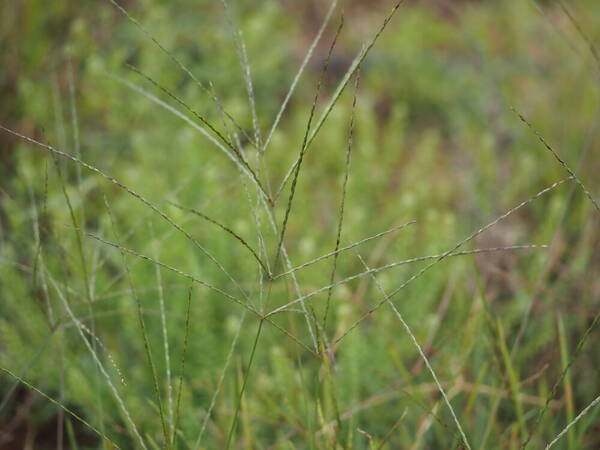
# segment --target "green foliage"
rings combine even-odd
[[[227,448],[266,448],[498,448],[539,447],[553,440],[597,395],[598,355],[593,352],[598,305],[599,212],[572,179],[535,198],[531,197],[569,174],[511,109],[521,111],[597,200],[599,196],[597,131],[599,95],[594,43],[600,35],[600,4],[591,0],[568,2],[409,2],[401,6],[361,66],[350,167],[346,165],[354,82],[350,82],[303,158],[284,241],[286,254],[274,261],[292,182],[277,190],[300,153],[317,84],[323,83],[313,126],[362,45],[376,33],[393,4],[343,1],[344,26],[324,78],[320,75],[341,11],[337,8],[266,150],[256,144],[252,103],[263,143],[326,11],[319,2],[123,1],[130,18],[108,1],[64,2],[27,1],[3,5],[0,40],[6,50],[0,88],[15,89],[0,110],[5,117],[0,124],[84,161],[96,170],[4,131],[0,134],[0,341],[0,426],[21,418],[6,434],[10,446],[21,446],[27,434],[40,449],[76,442],[80,448],[175,448]],[[340,247],[411,221],[416,223],[339,253],[327,322],[323,323],[333,258],[326,258],[281,277],[274,276],[335,250],[345,170],[349,171]],[[599,408],[589,410],[555,446],[563,448],[598,448],[593,431]],[[369,268],[430,255],[434,258],[406,262],[369,276],[360,257]],[[508,216],[457,248],[456,244],[508,211]],[[248,172],[252,171],[271,198],[265,200]],[[161,405],[156,394],[149,358],[156,369]],[[189,317],[186,309],[190,285],[194,287]],[[208,220],[174,205],[200,210]],[[265,273],[248,246],[273,273]],[[147,337],[140,331],[138,300]],[[245,70],[253,81],[249,97]]]

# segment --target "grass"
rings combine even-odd
[[[13,92],[0,107],[0,396],[0,448],[267,448],[271,449],[514,448],[598,448],[598,358],[592,344],[598,336],[599,205],[597,129],[600,117],[597,70],[600,9],[595,1],[403,2],[312,2],[183,1],[175,4],[155,2],[62,2],[49,6],[35,0],[1,11],[0,40],[5,46],[0,92]]]

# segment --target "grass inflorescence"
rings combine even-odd
[[[15,93],[0,109],[0,177],[0,448],[282,448],[338,449],[447,448],[598,448],[598,358],[590,344],[598,334],[600,221],[597,130],[600,123],[597,38],[600,28],[600,7],[590,0],[563,2],[429,2],[394,1],[265,2],[200,0],[171,3],[106,1],[48,6],[37,0],[5,12],[0,42],[7,42],[5,82]]]

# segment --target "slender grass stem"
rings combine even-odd
[[[429,361],[417,339],[397,307],[390,299],[383,288],[381,284],[377,279],[374,274],[370,274],[379,292],[384,296],[385,300],[389,305],[409,336],[413,344],[417,349],[420,356],[426,365],[451,414],[456,426],[467,449],[472,449],[459,420],[449,399]],[[367,271],[369,271],[369,267],[361,256],[357,253],[358,258]]]
[[[279,240],[273,265],[276,269],[278,263],[292,207],[300,171],[305,153],[308,147],[308,139],[317,104],[319,100],[322,83],[328,69],[332,53],[334,49],[344,24],[342,17],[330,47],[317,84],[315,94],[306,127],[304,136],[299,155],[293,176],[290,192],[287,203],[280,234]]]
[[[171,442],[165,418],[165,413],[159,384],[157,371],[154,361],[144,318],[143,306],[134,286],[133,279],[127,260],[127,256],[125,252],[121,250],[121,254],[127,275],[127,279],[130,286],[131,293],[137,309],[137,314],[144,347],[151,373],[155,393],[158,405],[159,415],[163,433],[164,445],[169,448]],[[113,229],[113,231],[118,241],[118,235],[116,223],[110,206],[106,197],[104,197],[105,204]]]
[[[1,370],[24,385],[55,405],[70,415],[104,440],[108,441],[113,446],[118,449],[120,448],[114,441],[75,412],[62,403],[42,391],[15,373],[4,367],[0,366],[0,370]]]
[[[249,359],[248,366],[245,373],[243,382],[242,387],[238,396],[235,409],[227,439],[226,450],[230,449],[235,431],[244,393],[247,385],[251,370],[261,333],[264,320],[262,318],[259,323]]]
[[[356,71],[356,75],[355,88],[351,112],[350,124],[348,134],[348,141],[344,169],[344,177],[342,187],[341,199],[338,216],[338,223],[332,268],[330,278],[330,285],[333,284],[336,275],[338,258],[344,219],[345,205],[348,180],[349,180],[351,159],[353,148],[353,140],[355,121],[355,114],[358,90],[360,81],[360,71]],[[323,329],[326,328],[329,310],[333,288],[330,288],[327,293],[327,298],[323,320]]]
[[[180,416],[181,404],[181,399],[183,387],[183,383],[185,372],[185,367],[187,352],[190,327],[191,306],[192,290],[192,286],[189,287],[188,298],[186,310],[185,325],[185,330],[182,355],[180,366],[180,370],[179,385],[175,410],[175,415],[171,439],[171,447],[176,448],[175,438]]]

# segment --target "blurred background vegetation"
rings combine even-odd
[[[182,227],[219,262],[220,268],[195,244],[137,198],[96,173],[7,132],[0,132],[0,433],[0,448],[232,448],[511,448],[544,446],[598,396],[600,358],[595,320],[600,307],[600,215],[578,185],[569,180],[532,201],[464,245],[460,250],[529,245],[544,246],[448,257],[409,284],[392,298],[429,360],[465,433],[466,441],[404,326],[388,304],[365,316],[383,300],[380,288],[391,293],[432,260],[407,264],[341,284],[332,290],[328,320],[321,330],[297,303],[268,322],[226,297],[172,271],[95,239],[91,234],[153,258],[237,297],[243,291],[252,310],[266,313],[330,283],[333,257],[296,271],[298,287],[290,276],[268,281],[248,249],[220,227],[172,204],[195,208],[235,232],[266,261],[274,262],[279,236],[268,221],[271,213],[281,230],[291,186],[288,181],[274,207],[261,206],[255,185],[192,124],[201,124],[192,110],[234,141],[269,192],[275,192],[300,151],[323,66],[343,12],[343,26],[328,65],[315,113],[318,118],[364,43],[378,32],[394,1],[339,1],[264,154],[255,150],[255,128],[263,143],[305,56],[329,12],[329,1],[121,0],[130,17],[108,0],[10,0],[0,3],[0,125],[82,159],[142,195]],[[335,280],[365,271],[357,252],[369,267],[445,252],[470,234],[569,174],[511,109],[522,113],[581,179],[595,198],[600,198],[599,81],[600,3],[594,0],[552,1],[406,1],[402,4],[361,66],[341,247],[414,220],[414,224],[339,254]],[[351,81],[305,154],[284,241],[293,266],[335,250],[354,88]],[[591,408],[554,447],[574,449],[600,447],[599,409]],[[320,324],[328,302],[326,289],[305,302]],[[136,302],[140,303],[157,382],[148,363]],[[243,54],[247,56],[253,96],[248,97]],[[273,272],[286,270],[281,257]],[[204,89],[174,59],[186,66]]]

